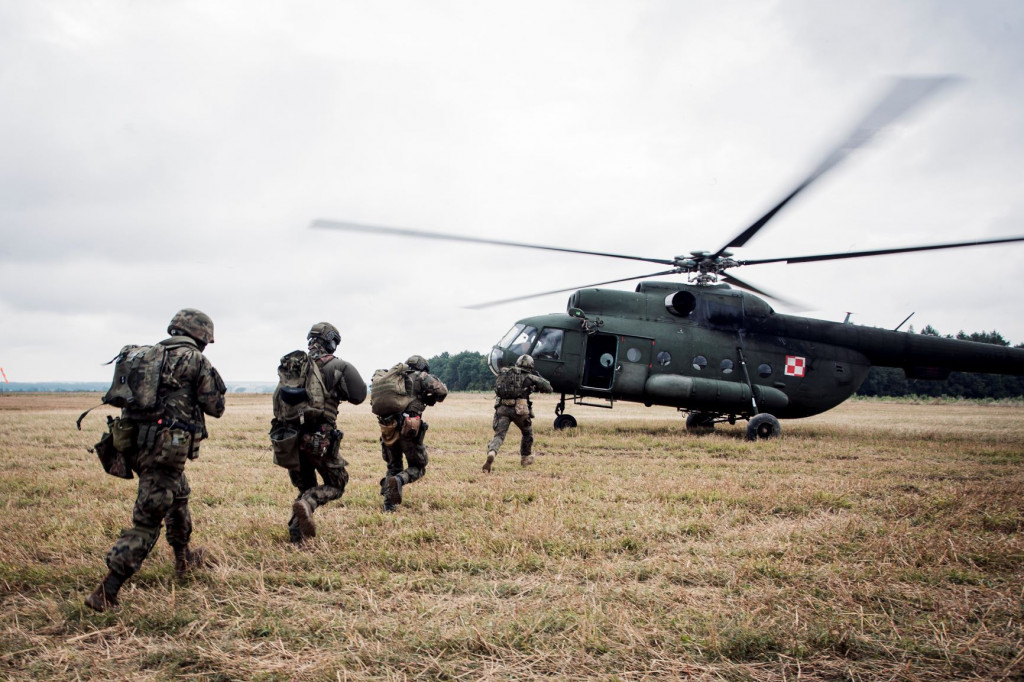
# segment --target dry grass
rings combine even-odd
[[[784,423],[782,440],[747,444],[738,425],[701,438],[683,434],[682,421],[673,410],[623,405],[612,411],[575,408],[581,427],[571,434],[552,431],[553,399],[538,400],[538,463],[519,468],[515,430],[489,477],[479,472],[490,431],[490,397],[461,394],[428,412],[429,475],[406,489],[406,503],[396,515],[381,514],[377,483],[383,473],[374,421],[366,407],[343,409],[344,445],[352,479],[343,501],[318,510],[319,538],[305,551],[290,547],[285,526],[293,494],[284,471],[272,465],[268,444],[269,396],[231,395],[226,417],[211,423],[212,438],[189,468],[197,542],[214,548],[220,565],[187,584],[176,584],[164,540],[125,590],[121,610],[96,615],[81,604],[105,570],[101,559],[130,515],[135,484],[106,476],[85,448],[96,440],[104,419],[91,415],[82,434],[73,429],[77,413],[99,400],[93,394],[0,397],[0,508],[0,675],[4,679],[261,680],[380,679],[899,679],[1021,679],[1024,675],[1024,408],[1019,405],[908,404],[856,401],[814,419]]]

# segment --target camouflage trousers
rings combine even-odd
[[[289,476],[293,485],[298,489],[299,493],[295,500],[306,500],[312,512],[318,507],[342,497],[349,478],[347,463],[339,454],[340,440],[332,439],[325,449],[317,446],[316,442],[304,437],[300,443],[299,460],[300,466],[299,470],[289,470]],[[302,537],[298,522],[293,513],[288,523],[290,536],[294,540]],[[318,485],[317,473],[324,482]]]
[[[164,469],[151,469],[139,473],[138,492],[132,515],[133,528],[124,529],[106,557],[108,569],[127,578],[137,572],[159,538],[161,525],[166,524],[166,541],[173,547],[183,547],[188,545],[192,531],[192,521],[188,505],[190,493],[190,486],[184,472]]]
[[[532,418],[529,414],[525,415],[517,415],[513,406],[498,405],[495,409],[495,413],[492,424],[494,435],[488,445],[487,450],[497,453],[504,441],[511,424],[515,424],[520,430],[522,434],[520,446],[520,453],[523,457],[531,455],[534,438],[532,424]]]
[[[419,433],[415,436],[410,437],[400,436],[397,441],[390,445],[381,442],[383,460],[387,463],[387,476],[398,476],[405,485],[423,477],[428,463],[427,450],[424,443],[424,437],[427,430],[427,424],[423,423]],[[384,495],[384,483],[385,479],[381,479],[382,493]],[[408,466],[402,468],[406,461]]]

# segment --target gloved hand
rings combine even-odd
[[[489,453],[485,462],[482,468],[482,472],[487,473],[491,473],[491,468],[495,458],[494,454]]]

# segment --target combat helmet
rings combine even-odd
[[[214,325],[212,319],[201,311],[191,308],[186,308],[178,311],[173,317],[167,329],[168,333],[172,335],[181,334],[191,337],[203,346],[214,342]]]
[[[406,364],[413,369],[419,371],[429,372],[429,368],[428,361],[420,355],[412,355],[406,360]]]
[[[524,354],[517,358],[514,366],[527,370],[534,370],[534,359],[529,354]]]
[[[334,353],[341,340],[340,333],[336,327],[328,322],[318,322],[312,326],[307,336],[307,341],[318,340],[327,353]]]

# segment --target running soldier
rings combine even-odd
[[[525,467],[533,463],[532,447],[534,440],[532,425],[533,411],[530,396],[533,391],[538,390],[543,393],[549,393],[553,390],[550,383],[534,371],[534,362],[532,356],[524,354],[517,359],[514,367],[503,368],[496,379],[495,386],[495,412],[492,425],[494,436],[488,445],[487,457],[481,471],[489,474],[497,454],[506,437],[510,424],[514,423],[522,431],[520,448],[521,465]]]
[[[417,480],[424,475],[428,460],[424,439],[429,424],[422,420],[422,414],[426,407],[441,402],[446,398],[448,391],[444,383],[430,373],[427,360],[418,355],[411,355],[406,362],[407,367],[404,378],[406,393],[411,402],[399,413],[378,416],[381,432],[382,457],[387,464],[387,476],[381,480],[381,494],[384,498],[384,512],[393,512],[402,501],[402,490],[404,486]],[[403,469],[403,454],[409,465]]]
[[[297,426],[299,433],[299,467],[289,471],[290,480],[300,493],[292,505],[292,515],[288,524],[290,540],[297,544],[317,535],[313,514],[317,507],[342,497],[349,478],[346,460],[338,454],[343,433],[336,424],[340,402],[360,405],[367,398],[367,385],[353,365],[333,355],[341,339],[338,329],[328,322],[320,322],[313,325],[307,336],[309,355],[319,368],[324,384],[324,407],[322,415]],[[276,419],[272,424],[272,430],[279,426]],[[318,485],[317,472],[324,482]]]
[[[209,316],[195,309],[183,309],[173,317],[168,328],[169,337],[158,344],[166,349],[160,367],[156,406],[145,411],[123,408],[119,428],[134,435],[129,454],[139,478],[137,499],[134,506],[131,528],[123,531],[105,558],[109,572],[99,585],[84,601],[87,606],[98,611],[117,606],[119,589],[139,568],[159,538],[161,525],[166,524],[166,538],[173,551],[175,576],[182,580],[191,570],[206,567],[207,559],[204,548],[191,549],[192,520],[189,509],[190,486],[184,472],[185,460],[198,458],[200,441],[208,437],[204,414],[218,418],[224,413],[226,388],[219,374],[202,352],[208,344],[214,342],[214,326]]]

